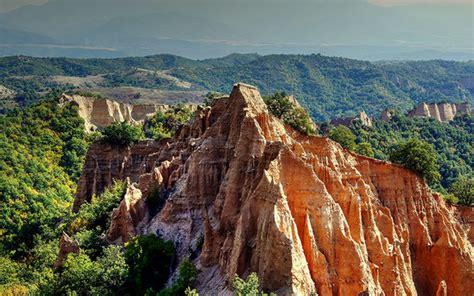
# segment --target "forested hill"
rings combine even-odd
[[[99,77],[93,86],[103,88],[129,86],[145,89],[196,91],[201,90],[227,93],[234,82],[239,81],[255,85],[265,94],[270,94],[278,90],[296,95],[303,105],[307,108],[314,119],[321,121],[330,118],[351,115],[363,110],[372,116],[377,116],[386,108],[395,108],[401,111],[406,111],[421,102],[473,102],[474,86],[474,62],[456,62],[436,60],[430,61],[394,62],[384,62],[374,63],[356,60],[318,55],[275,55],[261,56],[254,54],[234,54],[222,58],[202,60],[193,60],[171,55],[162,55],[113,59],[34,58],[21,56],[0,58],[0,84],[16,91],[18,102],[28,102],[36,91],[44,91],[54,88],[73,87],[70,83],[54,78],[58,76],[69,78],[74,77]],[[90,84],[85,83],[80,87],[87,88]]]

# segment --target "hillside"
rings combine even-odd
[[[283,91],[296,95],[301,103],[307,108],[314,119],[320,121],[335,117],[349,116],[365,110],[371,117],[380,114],[385,108],[395,108],[406,112],[416,104],[423,102],[429,103],[436,102],[473,102],[474,84],[474,62],[452,62],[439,60],[419,62],[405,62],[377,63],[317,55],[272,55],[266,56],[234,54],[223,58],[202,60],[193,60],[171,55],[160,55],[144,57],[113,59],[86,59],[11,57],[0,58],[0,84],[16,91],[20,102],[34,100],[34,92],[57,88],[95,89],[95,93],[104,94],[103,88],[131,86],[146,89],[154,89],[176,91],[213,91],[224,92],[231,87],[234,81],[241,81],[258,86],[265,96],[276,91]],[[86,82],[79,86],[70,82],[72,77],[89,77],[91,83]]]

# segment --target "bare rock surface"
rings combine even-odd
[[[142,123],[147,119],[154,115],[158,111],[166,111],[170,107],[167,105],[156,105],[152,104],[142,105],[136,105],[118,102],[103,98],[97,98],[78,95],[71,95],[63,94],[60,99],[60,104],[74,104],[78,106],[78,110],[79,116],[83,118],[85,122],[85,131],[92,131],[98,128],[103,128],[115,122],[120,122],[125,121],[134,124]]]
[[[464,113],[474,114],[474,111],[468,103],[453,104],[451,103],[435,103],[433,104],[421,103],[412,110],[406,115],[409,117],[430,117],[442,122],[448,122],[454,119],[454,117]]]
[[[264,289],[282,295],[308,295],[312,292],[322,295],[468,295],[474,291],[473,257],[472,234],[466,225],[461,223],[456,210],[449,206],[420,179],[413,172],[396,165],[351,153],[327,138],[306,136],[300,134],[270,115],[257,89],[243,84],[236,84],[229,98],[218,99],[213,106],[198,111],[193,121],[180,129],[173,139],[159,143],[143,142],[127,148],[111,147],[103,143],[96,143],[89,150],[76,197],[76,207],[111,184],[114,179],[130,179],[128,196],[116,210],[109,234],[120,233],[112,237],[123,241],[136,234],[153,233],[174,242],[179,258],[195,255],[198,266],[203,272],[199,277],[198,290],[205,295],[229,294],[232,280],[236,274],[244,276],[256,271]],[[137,204],[158,190],[165,203],[154,212]]]
[[[331,120],[331,125],[337,126],[341,125],[349,127],[356,121],[357,121],[361,122],[363,126],[371,127],[373,124],[372,119],[363,111],[359,112],[356,116],[344,118],[336,118]]]
[[[54,264],[54,268],[59,268],[63,265],[66,260],[68,255],[72,253],[73,254],[78,254],[80,253],[80,249],[78,241],[71,238],[65,233],[64,232],[60,239],[59,246],[60,250],[59,251],[58,256]]]

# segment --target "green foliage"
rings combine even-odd
[[[417,139],[411,139],[406,142],[399,144],[391,154],[389,159],[393,162],[401,164],[417,173],[427,181],[431,185],[436,184],[440,179],[440,178],[437,154],[433,148],[429,143],[421,141]]]
[[[88,142],[84,141],[83,120],[78,116],[76,107],[71,106],[59,107],[54,100],[36,103],[27,108],[21,109],[16,109],[4,116],[0,116],[0,186],[0,250],[15,253],[17,257],[25,255],[35,244],[33,237],[38,234],[45,237],[57,233],[56,225],[61,218],[67,216],[72,200],[75,189],[75,183],[80,173]]]
[[[128,291],[134,295],[143,295],[147,290],[160,291],[164,286],[169,276],[172,259],[175,253],[173,243],[165,241],[151,234],[137,237],[126,243],[125,248],[125,258],[128,265],[130,267],[129,276],[127,283]]]
[[[457,181],[452,184],[450,190],[453,195],[457,198],[458,202],[465,205],[474,206],[474,176],[462,176],[457,179]]]
[[[103,140],[111,144],[116,145],[129,145],[135,143],[144,138],[144,134],[140,128],[132,125],[124,121],[125,122],[116,122],[104,128],[103,133],[102,131],[103,136]]]
[[[399,108],[403,113],[415,104],[423,102],[463,102],[472,100],[473,91],[463,84],[463,80],[472,76],[474,69],[474,62],[453,62],[436,60],[431,61],[377,63],[317,55],[273,55],[261,56],[252,55],[233,55],[222,58],[197,61],[169,55],[112,59],[87,59],[8,57],[0,58],[0,83],[21,94],[15,101],[20,102],[30,102],[35,100],[36,93],[60,87],[72,87],[60,85],[50,77],[55,75],[82,76],[103,74],[102,86],[109,87],[126,85],[169,90],[183,89],[168,79],[164,79],[157,73],[166,69],[166,74],[191,83],[192,89],[227,93],[234,83],[239,81],[257,86],[266,96],[278,89],[296,95],[307,109],[314,120],[321,121],[331,118],[349,116],[363,110],[372,116],[377,116],[386,108]]]
[[[199,296],[199,294],[196,289],[191,289],[189,286],[187,289],[186,287],[185,294],[184,292],[185,296]]]
[[[372,147],[370,143],[366,142],[361,142],[356,145],[355,150],[356,153],[370,157],[374,157],[374,155],[375,155]]]
[[[171,138],[181,126],[192,118],[193,114],[192,110],[188,107],[182,104],[178,104],[171,109],[164,112],[158,112],[147,122],[145,130],[145,135],[149,138],[151,138],[157,141],[167,138]]]
[[[125,181],[115,181],[111,187],[107,188],[105,192],[98,197],[94,196],[93,197],[90,203],[85,203],[81,206],[80,210],[73,218],[70,224],[69,229],[73,234],[74,233],[83,229],[90,229],[99,227],[103,230],[107,229],[109,222],[112,210],[117,207],[125,194],[126,186]]]
[[[190,262],[188,258],[185,258],[181,264],[179,268],[179,276],[177,280],[173,284],[170,288],[162,289],[156,296],[168,296],[181,295],[186,294],[187,289],[194,286],[197,279],[198,272],[194,264]]]
[[[339,143],[343,147],[349,150],[354,150],[356,147],[356,142],[355,144],[356,137],[348,127],[342,125],[330,130],[329,134],[329,138]]]
[[[313,135],[316,133],[311,120],[307,112],[302,108],[296,106],[289,100],[287,95],[283,92],[278,92],[273,95],[267,97],[263,97],[264,100],[270,113],[276,117],[280,118],[284,123],[292,127],[298,131],[304,134],[309,135]]]
[[[76,295],[116,295],[116,291],[124,284],[128,274],[128,268],[121,247],[113,246],[109,246],[104,249],[103,254],[97,261],[92,261],[87,255],[82,253],[78,255],[70,254],[63,266],[63,271],[60,277],[57,291],[59,294]]]
[[[236,296],[264,296],[268,295],[268,294],[261,291],[258,277],[256,273],[252,272],[247,278],[246,280],[241,279],[241,278],[236,275],[233,281],[233,285],[234,293],[232,293]],[[274,294],[269,294],[272,295]]]
[[[474,116],[466,114],[458,116],[452,121],[448,123],[441,122],[428,118],[410,118],[405,116],[397,115],[387,122],[379,121],[375,121],[371,128],[356,123],[351,128],[352,132],[357,136],[356,143],[366,142],[370,143],[374,151],[374,156],[377,158],[387,160],[394,146],[411,138],[417,138],[432,145],[436,152],[438,157],[440,166],[439,171],[442,177],[441,184],[444,188],[449,188],[461,175],[472,175],[474,166]]]

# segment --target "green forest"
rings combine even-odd
[[[172,243],[164,241],[153,235],[137,237],[123,246],[112,246],[107,243],[105,235],[110,223],[112,209],[118,206],[125,193],[125,183],[117,181],[114,186],[82,207],[78,213],[71,212],[73,196],[88,146],[93,140],[101,139],[115,145],[128,145],[143,138],[145,134],[142,128],[120,123],[109,126],[101,133],[84,134],[84,121],[78,116],[77,107],[70,105],[60,107],[52,95],[23,108],[15,108],[0,118],[0,295],[181,295],[188,288],[193,287],[197,274],[196,268],[189,260],[185,260],[178,266],[174,266],[174,247]],[[172,136],[181,123],[189,119],[191,112],[185,106],[178,106],[167,113],[158,113],[145,130],[149,136],[161,139]],[[61,268],[54,268],[59,249],[59,238],[65,232],[80,243],[81,254],[69,254]],[[172,268],[178,268],[178,278],[171,287],[164,288]]]
[[[396,108],[403,112],[422,102],[473,102],[474,90],[470,81],[474,74],[474,62],[455,62],[436,60],[431,61],[385,62],[374,63],[350,59],[317,55],[275,55],[261,56],[253,54],[233,54],[222,58],[202,60],[193,60],[171,55],[159,55],[142,57],[107,59],[37,58],[18,56],[0,58],[0,84],[17,92],[16,103],[23,104],[36,100],[34,95],[54,88],[71,89],[72,85],[58,83],[52,77],[58,75],[84,77],[91,75],[100,75],[100,87],[131,86],[164,90],[193,90],[216,91],[228,93],[235,82],[242,82],[258,86],[263,95],[272,95],[276,90],[295,95],[316,121],[323,121],[331,118],[353,115],[362,110],[373,116],[378,116],[385,108]],[[189,88],[181,86],[158,74],[165,70],[167,75],[191,83]],[[11,105],[2,102],[4,108]]]

